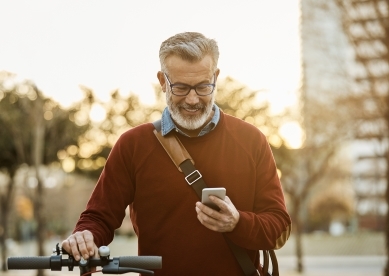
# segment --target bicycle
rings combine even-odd
[[[57,243],[52,256],[22,257],[8,257],[7,262],[8,270],[50,269],[53,271],[61,271],[63,267],[68,267],[69,271],[73,271],[73,267],[79,267],[80,271],[80,276],[85,276],[97,272],[101,272],[104,274],[122,274],[131,272],[154,275],[153,269],[162,269],[162,256],[123,256],[110,258],[110,251],[108,246],[101,246],[99,249],[100,258],[81,259],[80,261],[76,261],[68,252],[60,247],[58,243]],[[102,267],[102,270],[91,271],[95,267]],[[67,259],[62,257],[67,256]]]

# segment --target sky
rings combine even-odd
[[[117,1],[85,0],[81,1],[71,0],[0,0],[0,69],[17,74],[19,78],[32,80],[45,95],[52,98],[65,107],[81,99],[83,95],[79,85],[90,87],[101,101],[107,100],[113,90],[118,89],[124,95],[131,93],[137,94],[143,103],[152,104],[155,100],[152,84],[157,83],[156,73],[160,68],[158,53],[161,42],[177,33],[187,31],[196,31],[216,40],[220,49],[219,67],[221,71],[219,78],[229,76],[255,90],[265,90],[275,113],[285,107],[296,103],[296,94],[300,81],[299,1],[295,0],[204,0],[189,1],[167,0]]]

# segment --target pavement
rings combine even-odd
[[[339,240],[337,242],[341,241],[347,245],[345,250],[345,244],[339,245],[340,250],[332,251],[336,243],[333,238],[323,237],[310,237],[306,239],[304,245],[314,248],[319,245],[317,243],[320,239],[322,244],[319,250],[314,252],[307,250],[309,254],[303,257],[304,273],[297,273],[296,268],[297,260],[293,253],[293,240],[288,242],[286,247],[276,252],[281,276],[367,276],[382,276],[386,261],[386,257],[383,248],[383,236],[366,237],[362,236],[358,236],[354,242],[349,242],[347,237]],[[137,239],[118,236],[111,245],[109,245],[112,257],[119,256],[128,256],[137,255]],[[34,256],[36,251],[35,242],[21,244],[15,243],[10,245],[10,256]],[[23,270],[12,270],[5,272],[0,272],[0,276],[35,276],[37,271]],[[45,271],[45,276],[62,276],[79,275],[79,271],[76,267],[71,273],[65,268],[61,271]],[[47,243],[48,252],[60,240],[55,238]],[[138,275],[135,273],[129,273],[125,275]],[[359,248],[361,243],[365,248]],[[93,275],[102,275],[102,273],[97,273]],[[348,248],[351,246],[355,246],[355,248]],[[322,248],[328,248],[326,251]]]

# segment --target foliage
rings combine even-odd
[[[87,125],[77,125],[71,119],[77,111],[76,109],[69,110],[65,110],[52,100],[44,97],[34,84],[28,81],[24,81],[19,83],[14,83],[9,87],[0,84],[0,95],[2,95],[0,102],[0,138],[0,150],[2,154],[0,157],[0,167],[8,169],[17,167],[24,163],[29,164],[33,164],[33,151],[31,143],[35,125],[36,116],[43,116],[45,133],[44,136],[44,145],[43,164],[49,164],[58,160],[57,153],[60,150],[71,144],[77,143],[78,136],[85,132]],[[38,110],[38,99],[43,100],[43,110]],[[14,81],[12,79],[7,81]]]
[[[76,110],[63,110],[52,100],[44,97],[35,84],[27,80],[21,81],[11,74],[2,72],[0,76],[0,149],[0,169],[9,176],[9,180],[5,185],[5,194],[0,194],[0,209],[1,215],[0,226],[3,230],[0,236],[0,247],[3,266],[1,270],[6,270],[5,265],[6,248],[5,241],[8,237],[8,221],[15,182],[14,178],[17,170],[21,165],[25,164],[34,168],[37,185],[32,200],[34,208],[34,215],[37,225],[38,254],[43,254],[43,246],[45,231],[45,221],[43,213],[43,182],[39,174],[39,170],[42,165],[47,165],[57,160],[57,152],[62,148],[77,141],[77,137],[86,129],[87,125],[77,125],[70,119]],[[38,275],[42,275],[42,270],[38,270]]]
[[[91,115],[97,117],[90,120],[88,130],[78,137],[77,143],[75,143],[66,149],[61,151],[59,155],[61,160],[73,160],[75,166],[68,169],[69,172],[74,170],[88,175],[96,179],[100,174],[111,149],[121,134],[135,126],[158,119],[161,115],[161,110],[154,107],[147,107],[141,104],[138,97],[135,95],[123,96],[116,90],[111,93],[110,99],[106,102],[101,102],[94,99],[93,91],[86,87],[82,87],[85,93],[90,96],[91,100],[88,105],[82,107],[75,115],[76,121]]]
[[[246,86],[229,77],[226,78],[218,81],[216,100],[216,104],[226,113],[234,116],[250,123],[258,127],[268,138],[272,146],[277,148],[284,144],[285,142],[278,131],[288,114],[283,114],[275,116],[270,114],[270,105],[268,101],[259,101],[261,91],[252,90]]]

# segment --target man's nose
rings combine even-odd
[[[186,97],[185,101],[187,102],[185,103],[191,104],[195,104],[199,102],[199,97],[196,92],[194,88],[192,88],[189,93]]]

